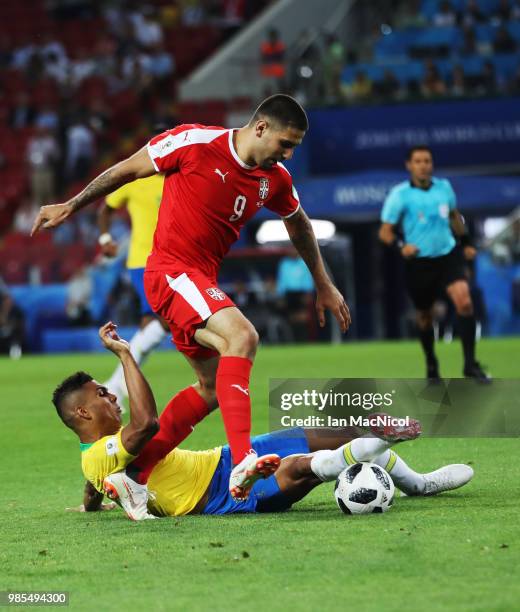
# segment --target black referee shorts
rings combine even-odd
[[[413,258],[405,260],[405,273],[408,292],[417,310],[428,310],[436,300],[444,295],[447,286],[458,280],[467,280],[465,269],[465,263],[461,247],[457,246],[446,255],[434,258]]]

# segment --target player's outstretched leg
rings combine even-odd
[[[247,497],[250,487],[247,483],[250,479],[248,473],[254,460],[251,442],[251,401],[249,387],[249,380],[258,342],[258,335],[254,327],[236,307],[228,307],[214,313],[208,318],[205,328],[196,330],[195,340],[203,346],[215,349],[221,355],[215,379],[216,393],[223,420],[227,438],[231,451],[234,467],[231,474],[229,490],[233,496],[235,491]]]
[[[322,481],[330,481],[335,479],[341,471],[349,465],[359,462],[367,462],[372,461],[377,457],[386,451],[394,444],[400,441],[414,439],[420,435],[420,427],[414,426],[413,430],[398,433],[394,432],[392,436],[388,435],[386,439],[370,437],[357,438],[335,450],[321,450],[312,454],[311,467],[314,474]]]
[[[156,464],[181,443],[193,430],[195,426],[208,415],[210,410],[215,407],[215,402],[208,404],[194,388],[190,386],[176,394],[167,405],[159,417],[160,429],[155,435],[145,446],[139,455],[126,469],[127,475],[135,482],[142,485],[146,484],[151,473]]]
[[[373,463],[381,466],[389,473],[397,488],[409,496],[435,495],[442,492],[458,488],[468,483],[473,478],[473,470],[470,466],[462,464],[447,465],[433,472],[424,474],[416,472],[408,466],[404,460],[393,450],[389,450],[373,459]]]
[[[284,458],[275,476],[280,491],[286,503],[285,508],[300,500],[314,488],[321,483],[335,480],[342,471],[350,465],[359,461],[372,461],[388,449],[395,442],[371,437],[355,439],[333,450],[327,449],[318,450],[307,454],[293,455]],[[269,500],[259,500],[259,511],[273,511]]]

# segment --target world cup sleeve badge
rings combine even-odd
[[[441,203],[439,206],[439,214],[441,218],[447,218],[449,215],[449,205],[446,203]]]
[[[106,454],[109,456],[117,454],[119,450],[117,439],[114,435],[106,441]]]

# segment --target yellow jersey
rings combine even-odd
[[[175,516],[184,515],[192,511],[203,496],[211,481],[220,459],[221,446],[212,450],[200,451],[192,451],[175,448],[154,467],[148,481],[148,488],[155,498],[148,501],[148,510],[158,516]],[[110,474],[124,470],[136,457],[127,452],[122,443],[120,430],[117,434],[106,436],[91,444],[81,444],[81,463],[84,476],[99,492],[103,492],[103,480]]]
[[[127,261],[127,268],[145,268],[147,258],[152,249],[154,231],[157,223],[158,212],[162,197],[164,177],[158,173],[151,176],[125,184],[113,193],[106,197],[106,204],[113,209],[118,209],[126,205],[131,220],[132,228]]]

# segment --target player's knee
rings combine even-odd
[[[259,340],[258,333],[252,324],[249,323],[242,326],[234,331],[233,336],[228,343],[228,353],[233,355],[251,358],[255,356]]]
[[[307,481],[305,480],[316,478],[311,469],[311,455],[306,454],[306,455],[289,456],[284,459],[284,464],[291,479],[296,482]]]
[[[471,298],[468,293],[468,295],[463,297],[457,302],[456,306],[457,314],[464,316],[471,316],[473,313],[473,306]]]

